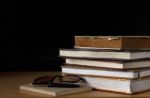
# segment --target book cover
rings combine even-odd
[[[150,68],[143,69],[127,70],[120,70],[110,69],[94,67],[88,67],[78,66],[64,65],[66,66],[61,66],[62,68],[62,72],[65,74],[71,74],[75,75],[90,76],[105,77],[115,78],[130,79],[139,79],[143,78],[148,77],[150,76]]]
[[[33,92],[38,93],[49,95],[53,96],[57,96],[71,94],[80,93],[87,92],[92,90],[91,87],[90,87],[86,85],[82,86],[83,87],[73,88],[62,88],[54,87],[40,86],[34,86],[30,84],[24,84],[26,85],[21,85],[20,88],[20,90],[24,90]]]
[[[118,79],[99,77],[95,77],[83,76],[83,77],[91,87],[98,90],[102,90],[114,92],[118,92],[128,94],[141,93],[139,92],[149,91],[150,89],[150,78],[148,77],[149,78],[139,79],[132,80],[128,79]]]
[[[65,64],[80,66],[89,67],[94,67],[105,68],[120,69],[124,70],[125,68],[125,70],[128,69],[133,69],[146,68],[150,68],[150,59],[146,59],[132,60],[110,60],[96,59],[97,60],[91,59],[87,59],[71,58],[66,58],[66,60]]]
[[[80,47],[84,47],[99,48],[105,48],[120,49],[142,49],[149,50],[150,48],[150,36],[75,36],[75,46]]]
[[[124,51],[120,50],[110,50],[96,49],[97,50],[78,49],[74,48],[76,49],[60,49],[60,56],[65,57],[70,57],[79,58],[83,58],[98,59],[128,59],[126,60],[131,59],[139,59],[146,58],[150,58],[150,51],[142,50],[131,50],[133,51],[129,50]]]

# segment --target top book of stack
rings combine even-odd
[[[107,49],[117,49],[121,50],[128,49],[135,49],[146,50],[150,50],[150,36],[75,36],[75,48],[92,48],[96,49],[96,48],[100,49],[98,48]]]

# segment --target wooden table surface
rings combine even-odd
[[[52,96],[41,94],[31,92],[22,90],[19,89],[19,86],[25,84],[30,83],[34,78],[45,75],[57,74],[59,73],[53,72],[0,72],[0,98],[43,98],[54,97]],[[114,98],[119,97],[142,97],[140,98],[145,97],[150,97],[150,91],[145,92],[133,95],[129,95],[117,93],[103,91],[99,91],[93,90],[93,91],[82,93],[75,94],[71,95],[59,96],[59,98],[64,97],[62,98],[67,97],[72,97],[76,98],[85,97],[116,97]]]

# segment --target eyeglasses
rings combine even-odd
[[[42,76],[37,78],[33,80],[32,85],[46,85],[50,87],[54,86],[55,87],[79,87],[79,85],[75,84],[72,83],[77,83],[81,81],[85,82],[86,81],[82,78],[78,76],[74,75],[67,75],[63,76],[59,75],[54,75],[56,76]]]

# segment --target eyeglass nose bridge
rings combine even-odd
[[[62,76],[56,75],[52,78],[51,82],[55,82],[55,80],[58,76],[59,81],[62,82]]]
[[[70,82],[68,81],[64,81],[63,78],[67,76],[63,76],[57,75],[53,77],[51,82],[55,82],[55,79],[58,78],[59,80],[59,82]],[[73,81],[72,83],[74,83]],[[75,82],[76,82],[76,81],[75,80]]]
[[[66,75],[66,76],[62,76],[60,77],[60,81],[63,82],[76,83],[80,81],[85,82],[87,81],[83,78],[75,75]],[[70,81],[65,81],[64,82],[63,77],[68,77],[68,76],[74,78],[76,78],[76,80]]]

